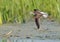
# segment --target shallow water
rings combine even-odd
[[[0,39],[0,42],[60,42],[60,40],[51,40],[47,39],[47,40],[35,39],[26,39],[14,38],[9,38],[9,39],[2,41],[2,39]]]

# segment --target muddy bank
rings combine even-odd
[[[41,39],[60,39],[60,24],[58,24],[58,23],[45,20],[40,22],[41,26],[42,29],[43,27],[43,30],[37,30],[36,26],[35,25],[34,21],[31,22],[31,21],[27,23],[23,24],[17,24],[19,23],[13,24],[5,24],[0,26],[0,35],[1,39],[3,37],[8,37],[6,38],[11,37],[15,37],[24,38],[28,38]]]

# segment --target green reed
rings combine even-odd
[[[7,23],[15,23],[13,22],[18,23],[24,23],[28,21],[32,18],[30,14],[28,13],[31,11],[35,8],[39,9],[39,10],[49,13],[47,14],[51,14],[52,19],[54,19],[60,22],[59,17],[60,19],[60,1],[59,3],[60,0],[0,0],[0,15],[1,13],[0,17],[1,15],[0,20],[0,24]]]

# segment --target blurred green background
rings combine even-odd
[[[27,21],[31,20],[32,16],[28,13],[31,11],[34,11],[32,10],[36,8],[42,11],[47,12],[49,14],[51,14],[52,19],[57,20],[55,21],[60,22],[60,0],[0,0],[0,24],[9,23],[25,23]]]

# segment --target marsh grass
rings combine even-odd
[[[13,22],[18,23],[25,23],[26,21],[30,21],[28,20],[32,18],[30,14],[28,13],[31,11],[35,8],[39,9],[39,10],[49,13],[47,14],[51,14],[51,17],[56,20],[58,21],[56,22],[60,22],[59,18],[60,20],[60,0],[43,0],[45,1],[41,0],[0,0],[0,24],[7,23],[15,23]]]

